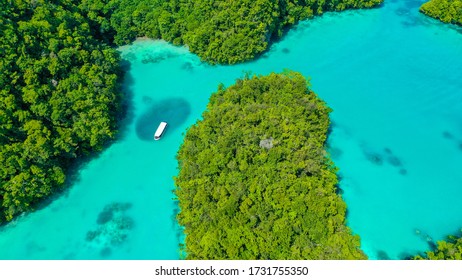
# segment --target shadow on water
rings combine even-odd
[[[136,133],[139,139],[146,141],[153,141],[153,135],[159,123],[163,121],[169,124],[168,130],[175,129],[185,122],[190,114],[191,110],[190,104],[184,98],[169,98],[154,104],[139,117],[136,122]]]
[[[133,122],[134,118],[134,114],[135,108],[133,102],[133,98],[134,94],[133,91],[134,79],[130,71],[130,62],[125,60],[121,61],[121,68],[124,73],[123,83],[122,84],[121,89],[123,96],[123,100],[122,98],[120,113],[117,117],[118,117],[118,122],[119,132],[115,140],[122,140],[127,132],[127,127]]]
[[[329,153],[331,158],[334,162],[338,160],[342,157],[343,153],[343,150],[332,145],[331,141],[330,140],[332,136],[333,130],[336,126],[337,126],[335,122],[331,121],[331,122],[328,128],[327,133],[326,149],[328,153]]]
[[[186,257],[186,253],[184,248],[185,244],[185,240],[184,227],[179,224],[178,215],[180,214],[181,210],[179,205],[179,201],[177,198],[173,199],[173,209],[171,217],[172,224],[172,228],[175,233],[176,242],[177,242],[179,248],[178,252],[180,260],[181,259],[185,259]]]
[[[411,260],[418,254],[416,253],[417,254],[412,254],[408,252],[403,252],[399,254],[398,259],[401,260]]]
[[[341,173],[337,172],[337,184],[333,187],[335,187],[335,192],[338,196],[342,196],[344,194],[344,190],[341,187],[341,183],[343,179],[343,177]]]
[[[333,121],[331,121],[327,131],[327,137],[325,149],[328,153],[331,159],[334,163],[341,158],[343,154],[343,150],[339,148],[332,146],[331,140],[333,131],[333,129],[337,127],[337,124]],[[337,177],[337,184],[333,187],[335,187],[335,193],[340,196],[344,195],[344,191],[341,187],[341,183],[343,179],[343,175],[339,172],[336,173]]]
[[[377,259],[380,260],[389,260],[391,259],[388,254],[384,251],[382,250],[378,250],[377,253]]]

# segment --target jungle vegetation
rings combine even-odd
[[[36,203],[58,190],[66,180],[66,174],[71,164],[76,158],[102,149],[103,145],[116,134],[116,116],[114,112],[119,111],[120,98],[118,83],[120,75],[119,56],[115,50],[96,39],[89,23],[71,1],[50,1],[40,0],[34,1],[17,0],[0,2],[0,178],[0,222],[10,220],[19,213],[32,209]]]
[[[432,0],[426,3],[425,3],[420,7],[420,11],[425,14],[446,23],[450,23],[460,25],[462,25],[462,0]]]
[[[433,251],[426,252],[424,256],[417,256],[413,259],[422,260],[422,259],[433,260],[462,260],[462,229],[458,236],[449,236],[446,240],[438,241],[437,244],[436,249]]]
[[[266,50],[271,39],[279,38],[283,33],[284,28],[315,15],[319,15],[326,11],[341,11],[346,9],[363,8],[369,8],[379,5],[384,0],[224,0],[220,1],[208,0],[81,0],[80,8],[91,21],[94,28],[99,30],[100,37],[108,39],[118,45],[130,43],[137,37],[159,38],[171,42],[176,45],[187,45],[191,52],[195,53],[204,60],[211,63],[222,63],[231,64],[251,59]]]
[[[372,7],[383,0],[259,0],[255,1],[243,0],[212,1],[207,0],[27,0],[0,0],[0,223],[11,219],[17,214],[34,208],[36,202],[44,199],[63,185],[70,165],[78,158],[102,149],[103,145],[116,134],[117,120],[121,99],[117,84],[122,74],[119,64],[119,56],[114,46],[128,43],[140,36],[165,39],[175,44],[185,44],[203,59],[212,63],[233,63],[250,59],[265,50],[270,39],[281,35],[284,27],[327,10],[340,10],[351,8]]]
[[[285,73],[248,77],[237,80],[235,84],[227,88],[220,86],[212,96],[202,119],[190,128],[178,153],[179,173],[175,180],[180,210],[178,219],[186,235],[184,251],[188,259],[366,259],[365,255],[359,248],[359,236],[353,236],[345,223],[346,204],[336,192],[337,181],[336,169],[325,150],[325,145],[329,124],[329,109],[308,86],[307,80],[299,73],[286,71]]]

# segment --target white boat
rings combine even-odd
[[[167,123],[165,122],[161,122],[158,127],[154,135],[154,140],[159,140],[162,136],[167,126]]]

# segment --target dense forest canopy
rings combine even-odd
[[[416,256],[415,259],[422,260],[422,259],[433,260],[462,260],[462,229],[458,236],[450,236],[444,241],[438,241],[436,249],[433,251],[426,252],[425,256]]]
[[[420,7],[420,11],[425,14],[446,23],[451,23],[455,24],[462,25],[462,0],[432,0],[426,3],[425,3]]]
[[[116,126],[115,114],[120,98],[117,88],[120,72],[118,52],[96,40],[88,22],[71,1],[34,1],[16,0],[0,2],[0,160],[0,222],[11,219],[16,215],[33,207],[34,203],[48,196],[61,186],[66,179],[65,175],[73,159],[100,149],[114,135]]]
[[[299,1],[259,0],[255,1],[157,0],[0,0],[0,162],[0,222],[12,219],[15,215],[32,208],[35,203],[48,196],[61,186],[66,179],[66,172],[75,158],[97,151],[116,134],[116,117],[121,99],[117,88],[121,75],[118,53],[112,48],[115,44],[126,44],[138,36],[161,38],[176,44],[186,44],[203,59],[210,62],[233,63],[249,59],[265,50],[270,39],[281,35],[284,27],[327,10],[342,10],[348,8],[372,7],[383,0],[329,0]]]
[[[359,248],[359,237],[351,235],[350,229],[345,225],[346,204],[336,192],[337,177],[336,169],[326,153],[325,146],[329,124],[329,108],[308,87],[307,81],[301,74],[292,72],[236,80],[236,84],[226,89],[222,86],[213,94],[201,120],[187,131],[184,142],[177,155],[180,171],[175,179],[180,209],[178,220],[186,231],[185,252],[188,259],[364,259],[365,256]]]
[[[281,36],[284,28],[304,19],[321,14],[326,11],[337,11],[356,8],[370,8],[378,5],[384,0],[227,0],[223,1],[205,0],[82,0],[80,7],[92,21],[94,26],[100,26],[100,38],[114,38],[114,42],[119,45],[129,43],[137,37],[146,36],[152,38],[161,38],[177,45],[183,44],[188,46],[191,51],[199,55],[203,60],[214,63],[234,63],[248,60],[267,49],[270,40]]]

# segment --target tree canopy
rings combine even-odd
[[[425,3],[420,7],[420,11],[425,14],[431,17],[438,19],[443,22],[448,23],[456,24],[458,25],[462,25],[462,0],[432,0],[426,3]]]
[[[220,1],[200,0],[82,0],[80,6],[87,16],[99,30],[102,38],[113,38],[116,44],[126,44],[138,37],[146,36],[152,38],[160,38],[178,45],[183,44],[188,46],[190,50],[206,61],[213,63],[223,63],[230,64],[248,60],[267,49],[270,40],[282,36],[284,28],[315,15],[319,15],[326,11],[339,11],[356,8],[369,8],[379,5],[384,0],[224,0]]]
[[[66,172],[75,158],[100,150],[116,134],[116,117],[121,100],[117,85],[122,73],[119,66],[119,54],[112,48],[115,44],[126,44],[138,36],[161,38],[176,44],[185,44],[203,59],[213,63],[233,63],[250,59],[265,50],[270,39],[281,34],[284,27],[323,11],[374,6],[382,0],[318,0],[310,1],[290,0],[284,1],[274,0],[240,1],[178,0],[9,0],[0,2],[0,162],[0,222],[12,219],[15,215],[33,208],[35,203],[48,196],[61,186],[66,179]]]
[[[426,252],[424,256],[416,256],[415,259],[422,260],[422,259],[433,260],[462,260],[462,237],[459,232],[459,236],[449,236],[446,240],[438,241],[435,250]],[[462,229],[461,232],[462,234]]]
[[[359,248],[359,237],[352,235],[350,230],[345,224],[346,205],[336,191],[338,181],[335,167],[324,149],[329,125],[329,108],[308,87],[308,83],[301,74],[294,72],[238,79],[235,85],[226,88],[222,85],[212,96],[202,119],[190,128],[178,153],[179,173],[175,180],[180,210],[178,220],[186,235],[184,250],[188,259],[364,259],[365,255]]]
[[[119,55],[115,50],[95,39],[89,23],[71,1],[54,1],[38,0],[34,1],[17,0],[0,2],[0,176],[0,222],[12,219],[15,215],[32,208],[36,202],[48,196],[64,184],[66,172],[72,160],[79,156],[88,154],[101,149],[106,142],[114,136],[116,129],[115,113],[118,109],[120,97],[118,90],[119,64]]]

